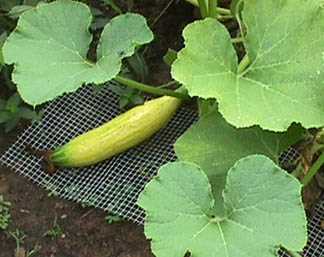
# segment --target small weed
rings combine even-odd
[[[22,245],[24,244],[24,240],[25,240],[27,236],[26,235],[22,230],[17,229],[13,232],[8,232],[8,233],[15,241],[16,242],[15,257],[22,256],[27,257],[31,257],[35,256],[36,253],[39,252],[40,248],[41,248],[40,245],[36,244],[34,248],[30,250],[27,251]]]
[[[8,232],[11,237],[13,237],[16,243],[16,251],[20,251],[18,250],[20,249],[22,244],[24,243],[24,239],[26,238],[26,234],[21,230],[17,229],[13,232]]]
[[[10,210],[11,203],[4,200],[3,196],[1,194],[0,196],[0,230],[6,230],[8,227],[11,219]]]
[[[57,217],[55,217],[53,225],[53,227],[47,231],[44,235],[44,236],[49,237],[53,240],[57,239],[58,238],[63,236],[63,230],[59,225],[57,222]]]
[[[94,205],[91,201],[85,200],[87,201],[81,202],[81,207],[84,208],[89,208],[94,206]]]
[[[97,204],[94,203],[96,203],[96,199],[93,197],[89,197],[88,199],[82,200],[81,205],[82,208],[86,208],[93,207]]]
[[[118,223],[124,220],[123,218],[116,214],[110,213],[105,217],[105,221],[109,224]]]
[[[47,195],[49,198],[52,197],[57,197],[59,194],[55,186],[53,186],[49,184],[50,185],[46,186],[46,191],[48,191]]]
[[[28,251],[27,250],[26,257],[32,257],[34,256],[40,251],[41,247],[41,246],[37,244],[34,248]]]
[[[47,195],[49,198],[52,197],[57,197],[58,195],[58,193],[57,192],[53,190],[54,191],[49,191],[47,194]]]

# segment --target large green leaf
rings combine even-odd
[[[205,174],[199,167],[193,164],[182,162],[171,163],[161,168],[159,175],[148,184],[139,199],[139,205],[145,209],[147,213],[145,228],[145,233],[147,237],[152,239],[152,251],[158,257],[183,257],[186,252],[190,252],[191,256],[200,257],[269,257],[276,256],[276,251],[280,245],[291,250],[301,250],[306,243],[307,238],[306,219],[300,195],[301,185],[295,178],[287,174],[277,166],[269,159],[263,156],[257,155],[240,159],[229,172],[224,193],[224,202],[216,202],[212,196],[211,187]],[[222,217],[218,217],[213,213],[214,205],[225,205],[226,215]]]
[[[216,98],[219,103],[220,111],[228,122],[238,127],[247,127],[257,124],[266,129],[277,131],[285,131],[292,122],[300,122],[305,128],[324,126],[324,61],[323,57],[324,47],[324,8],[321,0],[249,0],[244,2],[243,19],[247,29],[247,35],[245,44],[251,64],[241,72],[238,68],[237,56],[230,40],[230,35],[224,26],[214,19],[207,19],[190,24],[184,31],[184,35],[186,47],[178,54],[178,58],[173,65],[172,73],[174,78],[185,85],[192,96],[199,96],[205,98]]]
[[[222,190],[224,189],[226,176],[227,171],[233,166],[235,162],[242,158],[252,154],[262,154],[267,156],[277,163],[279,158],[280,153],[302,138],[305,131],[300,126],[294,125],[285,133],[272,132],[263,130],[259,127],[255,126],[248,128],[237,129],[226,122],[218,111],[214,110],[204,116],[186,132],[183,136],[179,138],[175,145],[175,150],[179,159],[185,161],[193,162],[200,166],[211,180],[213,187],[214,194],[216,199],[220,199]]]
[[[247,128],[238,129],[227,123],[216,109],[200,118],[201,119],[184,133],[178,140],[175,145],[175,151],[180,160],[189,161],[193,162],[200,166],[209,175],[216,173],[224,173],[238,160],[246,156],[253,154],[262,154],[267,156],[277,163],[279,158],[280,154],[290,146],[303,138],[305,130],[298,125],[294,125],[289,128],[287,132],[274,132],[263,130],[258,126]]]
[[[97,51],[97,62],[93,63],[87,60],[87,54],[92,37],[88,30],[92,19],[90,9],[84,4],[68,0],[61,0],[46,4],[41,4],[31,10],[24,12],[19,19],[17,27],[7,40],[3,48],[5,63],[15,63],[13,78],[23,99],[32,105],[36,105],[52,99],[64,93],[74,91],[85,83],[102,83],[115,77],[120,71],[122,58],[133,55],[136,46],[150,42],[153,38],[153,34],[147,26],[145,18],[139,15],[130,13],[116,17],[104,28]]]

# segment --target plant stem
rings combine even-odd
[[[239,37],[237,38],[232,38],[231,41],[233,43],[239,43],[243,42],[243,37]]]
[[[107,1],[106,0],[107,4],[109,4],[112,9],[120,15],[124,13],[123,12],[120,7],[116,4],[115,3],[114,1]]]
[[[175,81],[170,81],[166,83],[158,86],[156,87],[160,88],[165,88],[175,85],[179,85],[179,82]]]
[[[240,32],[240,34],[243,38],[243,40],[245,36],[245,32],[243,24],[241,18],[240,12],[238,11],[243,3],[243,0],[239,0],[237,3],[235,10],[236,8],[236,10],[233,15],[234,15],[236,19],[239,26]]]
[[[208,12],[205,0],[198,0],[198,4],[200,9],[200,11],[202,18],[204,18],[208,16]]]
[[[250,60],[247,54],[246,54],[241,61],[238,66],[238,74],[240,74],[247,68],[250,63]]]
[[[308,172],[302,180],[302,183],[304,187],[308,185],[308,184],[316,174],[324,163],[324,153],[321,153],[320,157],[319,157],[309,170]]]
[[[186,0],[187,2],[197,7],[199,7],[199,5],[197,1],[198,0]]]
[[[170,96],[171,96],[186,100],[190,99],[189,98],[189,96],[185,94],[178,92],[172,91],[174,90],[164,89],[147,85],[130,79],[121,76],[117,76],[113,79],[119,83],[129,87],[137,89],[144,92],[156,95],[160,95],[165,96],[163,95]]]
[[[286,252],[292,257],[301,257],[303,256],[299,253],[295,251],[288,250],[288,249],[282,246],[280,247],[286,251],[284,252]]]
[[[217,11],[219,14],[226,15],[231,15],[232,14],[230,10],[225,8],[217,7]]]
[[[218,15],[217,8],[217,0],[209,0],[208,3],[208,16],[213,18],[217,18],[217,13]]]
[[[169,1],[167,5],[163,8],[159,15],[155,18],[150,27],[153,28],[155,25],[166,12],[170,7],[173,4],[174,0],[170,0],[172,1]]]
[[[233,19],[235,17],[231,15],[222,15],[224,16],[220,15],[216,15],[217,17],[216,18],[220,21],[225,21],[231,19]]]
[[[231,11],[230,10],[225,8],[217,7],[217,11],[219,14],[226,15],[231,15]],[[198,1],[196,0],[185,0],[189,3],[197,7],[199,7]]]
[[[322,128],[317,132],[316,137],[316,142],[320,144],[324,144],[324,128]]]

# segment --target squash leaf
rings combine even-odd
[[[277,132],[266,131],[257,126],[246,128],[237,129],[226,122],[220,113],[216,110],[204,115],[201,119],[184,133],[178,140],[175,145],[175,150],[179,160],[192,162],[200,166],[206,173],[212,182],[214,197],[221,200],[221,193],[224,188],[227,171],[240,159],[252,154],[264,154],[278,164],[279,155],[285,150],[293,144],[302,139],[305,133],[304,129],[296,124],[290,127],[287,132]]]
[[[184,35],[186,47],[178,53],[178,58],[174,63],[172,69],[173,78],[185,85],[190,95],[205,98],[216,98],[219,103],[219,110],[227,121],[237,127],[248,127],[254,125],[259,125],[265,129],[276,131],[284,131],[294,122],[300,123],[307,128],[324,126],[324,54],[324,7],[321,0],[288,0],[284,1],[272,0],[250,0],[244,2],[244,8],[242,12],[243,22],[247,30],[245,46],[251,64],[245,69],[238,65],[238,57],[230,40],[230,36],[225,27],[216,20],[208,18],[188,25],[184,31]]]
[[[72,92],[79,88],[83,83],[94,83],[99,84],[112,79],[119,73],[121,66],[121,60],[125,57],[131,56],[137,46],[150,42],[153,38],[153,34],[146,24],[145,18],[139,15],[130,13],[118,16],[111,20],[104,28],[97,51],[97,62],[93,63],[86,59],[92,37],[89,32],[89,28],[92,18],[89,7],[84,4],[68,0],[60,0],[47,4],[42,4],[23,13],[14,32],[9,36],[4,45],[3,52],[5,62],[9,64],[14,63],[15,67],[13,78],[24,101],[33,105],[37,105],[53,99],[65,93]]]
[[[216,257],[220,256],[229,257],[274,257],[280,245],[292,251],[299,251],[305,246],[307,239],[306,219],[301,199],[301,186],[297,179],[282,170],[266,157],[261,155],[253,155],[240,160],[229,170],[222,202],[217,201],[213,198],[210,184],[204,172],[197,166],[191,163],[181,162],[170,163],[161,168],[158,176],[148,184],[139,199],[139,205],[145,209],[147,214],[145,226],[145,233],[147,237],[152,239],[151,246],[153,253],[158,257],[182,257],[189,251],[193,257]],[[214,205],[223,205],[226,211],[225,216],[217,216],[214,212]]]

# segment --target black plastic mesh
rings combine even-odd
[[[118,98],[107,86],[99,91],[89,87],[83,87],[78,92],[62,97],[48,105],[45,109],[44,117],[40,123],[35,123],[27,129],[0,159],[2,163],[18,173],[28,178],[57,196],[113,212],[129,220],[143,225],[145,214],[136,204],[138,196],[148,181],[154,176],[161,165],[176,158],[173,149],[173,145],[176,140],[197,118],[196,112],[184,107],[180,109],[168,125],[148,141],[137,147],[94,166],[81,169],[63,169],[52,176],[46,175],[41,166],[41,160],[25,151],[25,146],[30,145],[37,149],[52,149],[67,142],[72,138],[111,119],[119,114]],[[316,214],[309,223],[309,242],[304,252],[305,256],[314,257],[324,257],[324,232],[319,226],[324,217],[324,201],[316,207]],[[290,163],[299,153],[291,149],[282,155],[280,160],[281,164]]]

